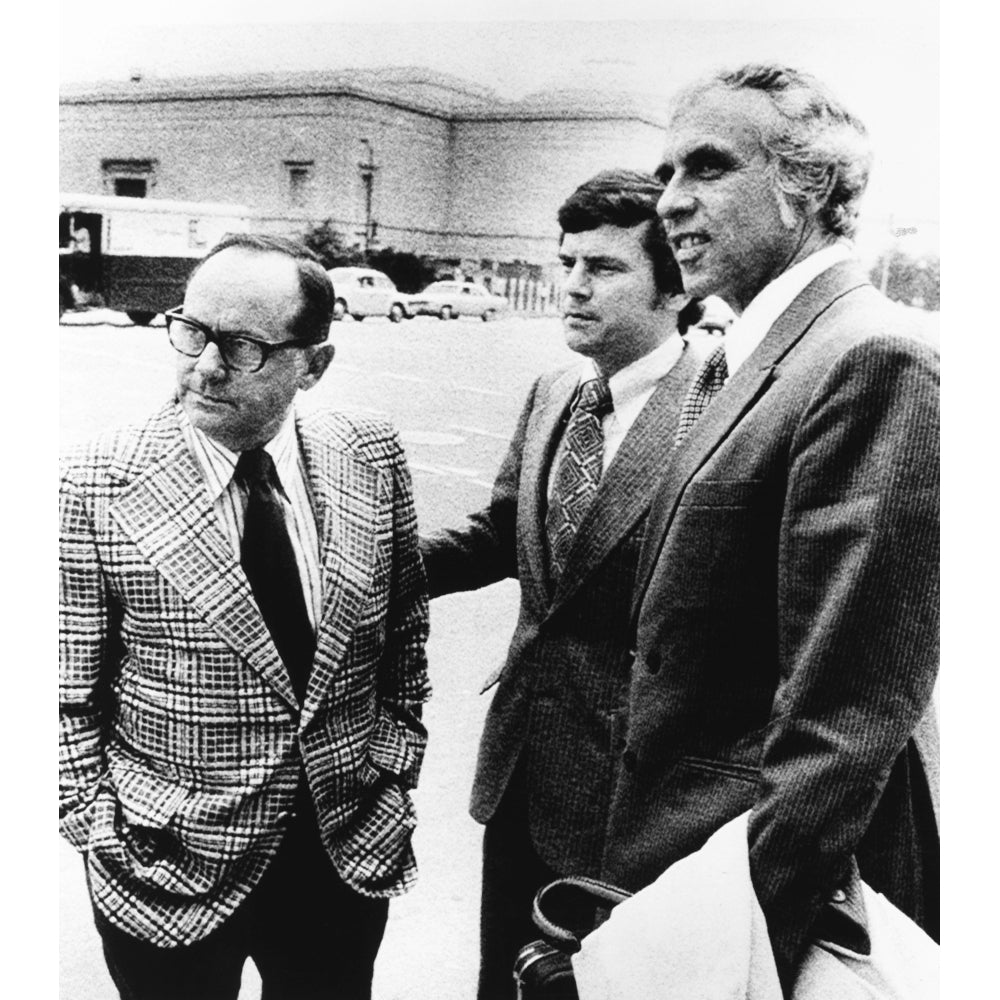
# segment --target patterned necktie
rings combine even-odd
[[[584,382],[566,427],[563,450],[554,479],[552,494],[546,519],[546,530],[549,543],[552,575],[555,579],[561,575],[572,541],[597,491],[602,472],[604,440],[601,421],[613,408],[609,386],[604,378],[597,378]]]
[[[241,562],[262,615],[288,672],[300,704],[304,699],[309,672],[315,652],[315,635],[307,612],[299,570],[286,525],[281,502],[274,488],[276,474],[271,456],[260,447],[240,454],[234,475],[247,486],[248,495],[241,549]]]
[[[714,397],[724,386],[728,373],[724,344],[720,343],[704,360],[701,367],[690,386],[683,402],[674,444],[678,447]]]

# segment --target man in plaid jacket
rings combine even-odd
[[[333,287],[315,258],[296,244],[268,237],[234,236],[214,248],[191,276],[183,307],[167,317],[171,342],[178,351],[178,396],[143,424],[107,434],[68,457],[61,480],[60,811],[62,833],[82,854],[107,964],[123,998],[236,998],[245,957],[254,958],[269,998],[367,997],[390,898],[414,881],[412,789],[426,743],[420,708],[429,693],[426,671],[427,602],[408,473],[396,433],[383,423],[327,411],[297,416],[293,398],[319,381],[334,354],[326,340],[333,308]],[[239,456],[263,448],[302,589],[312,661],[298,691],[240,559],[250,486],[239,476]]]

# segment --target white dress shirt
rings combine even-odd
[[[608,382],[614,409],[602,419],[604,442],[602,474],[606,472],[626,435],[662,379],[671,371],[683,352],[684,342],[679,334],[671,334],[661,345],[608,378]],[[586,359],[581,367],[579,384],[598,378],[598,370],[592,359]],[[550,499],[554,481],[554,476],[564,449],[564,438],[559,444],[549,471],[548,494]]]
[[[836,264],[853,256],[853,248],[843,240],[817,251],[779,275],[758,293],[739,317],[729,326],[723,340],[729,379],[733,376],[763,339],[780,316],[814,278]]]
[[[298,445],[293,408],[290,409],[278,432],[263,448],[273,460],[281,489],[278,493],[303,587],[306,608],[314,628],[320,616],[321,586],[318,537],[304,462]],[[239,456],[192,425],[183,409],[179,406],[180,422],[184,437],[202,472],[222,532],[231,545],[235,558],[239,561],[248,490],[235,480],[234,473]]]

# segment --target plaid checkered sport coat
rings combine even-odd
[[[223,534],[171,402],[143,425],[113,432],[76,451],[64,462],[60,493],[60,812],[62,833],[85,857],[95,906],[124,931],[162,946],[192,943],[219,925],[245,898],[277,850],[293,808],[303,767],[325,846],[342,879],[365,896],[390,896],[403,892],[416,878],[411,836],[415,818],[408,792],[416,783],[427,735],[419,717],[429,691],[426,672],[427,601],[408,471],[395,431],[382,422],[322,410],[296,421],[319,534],[322,599],[316,655],[301,709],[238,561]]]

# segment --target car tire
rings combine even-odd
[[[71,287],[68,281],[60,274],[59,283],[59,317],[61,318],[65,312],[72,310],[75,306],[75,298]]]
[[[133,324],[137,326],[149,326],[157,314],[151,311],[137,310],[126,310],[126,314]]]
[[[352,313],[352,318],[358,322],[362,322],[365,318],[364,314],[356,313]]]
[[[405,317],[405,311],[402,305],[398,303],[394,303],[390,308],[388,316],[391,322],[398,323]]]
[[[440,319],[445,321],[453,318],[453,311],[451,307],[446,305],[441,308],[439,315],[440,315]]]
[[[483,311],[481,319],[485,322],[490,322],[496,318],[496,311],[491,309]]]
[[[347,311],[346,302],[342,299],[339,298],[335,300],[333,314],[334,321],[342,321]]]

